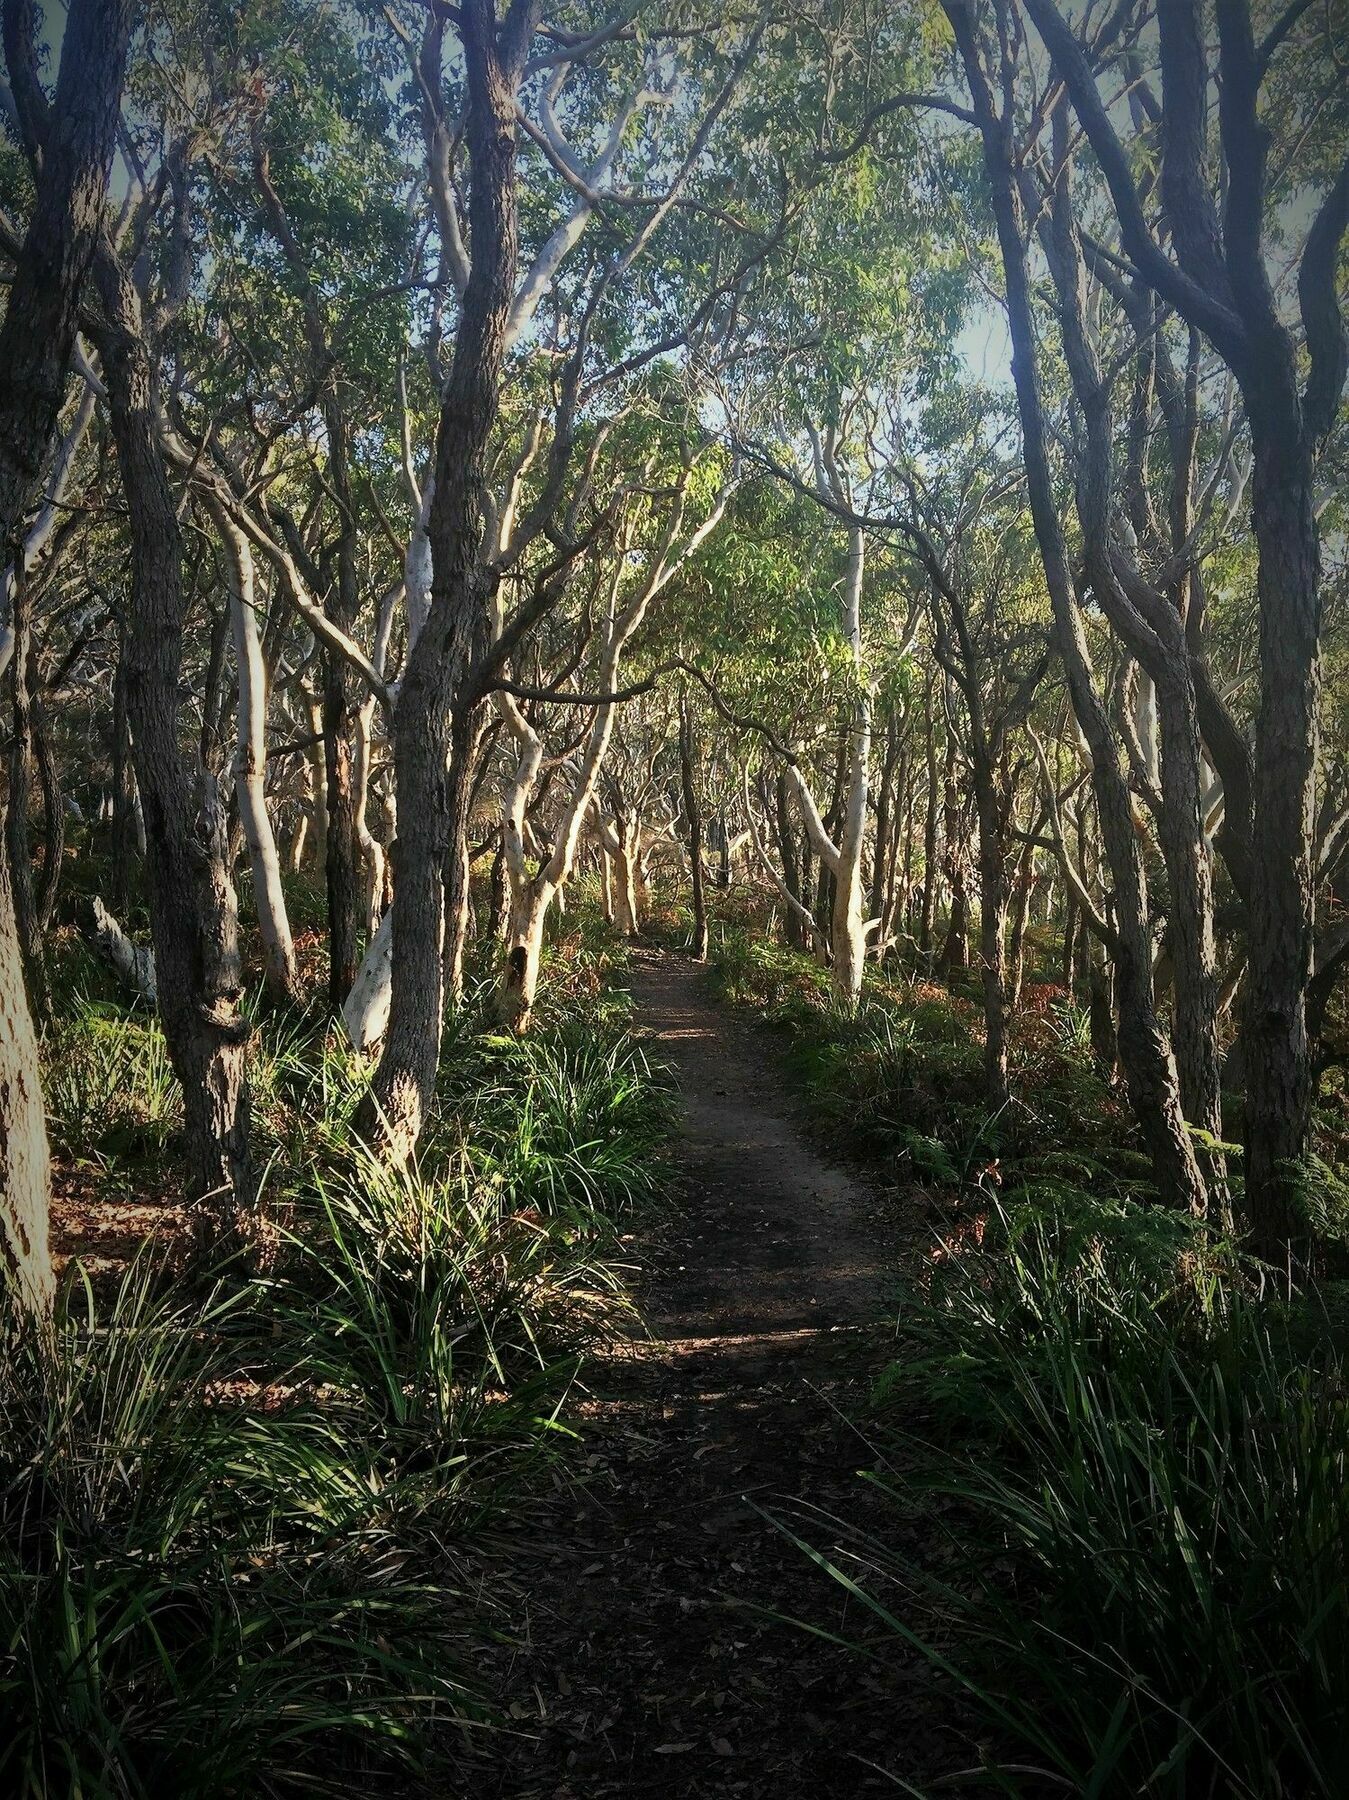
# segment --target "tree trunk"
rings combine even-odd
[[[789,807],[789,787],[785,771],[780,771],[775,782],[775,820],[780,860],[783,868],[784,885],[790,898],[799,905],[804,903],[805,893]],[[784,924],[786,942],[792,948],[809,949],[805,927],[798,911],[790,904],[786,910]]]
[[[1308,1261],[1310,1229],[1299,1196],[1314,1087],[1306,1011],[1314,932],[1311,865],[1319,687],[1320,555],[1313,507],[1310,456],[1253,407],[1253,513],[1259,560],[1261,699],[1257,718],[1252,848],[1255,871],[1249,906],[1248,967],[1241,1018],[1244,1041],[1246,1202],[1256,1250],[1278,1267]]]
[[[968,868],[963,811],[957,777],[957,739],[949,714],[953,699],[948,690],[947,704],[946,751],[943,773],[943,831],[945,847],[945,871],[951,897],[947,933],[939,964],[948,981],[955,975],[967,971],[969,964],[969,906],[967,872]]]
[[[392,907],[385,915],[367,950],[352,988],[344,1003],[342,1014],[343,1022],[353,1046],[362,1053],[368,1052],[381,1042],[387,1031],[391,999],[391,969],[394,914]]]
[[[49,1161],[37,1042],[27,1001],[7,873],[0,864],[0,1261],[11,1278],[21,1303],[38,1313],[49,1311],[56,1289],[49,1247]]]
[[[881,929],[883,937],[887,938],[898,929],[908,934],[912,926],[913,871],[915,848],[916,781],[912,758],[906,749],[902,763],[901,790],[904,808],[903,816],[902,861],[892,854],[884,917]]]
[[[617,821],[616,826],[617,847],[613,853],[615,876],[615,919],[618,930],[631,939],[640,935],[640,904],[637,882],[637,864],[639,851],[640,827],[636,828],[636,839],[633,825],[627,821]]]
[[[926,699],[926,748],[927,794],[924,835],[924,874],[919,934],[919,950],[930,971],[933,965],[938,859],[937,855],[939,790],[932,687],[929,683]]]
[[[1087,973],[1090,1041],[1097,1065],[1107,1080],[1114,1080],[1117,1058],[1117,1046],[1112,999],[1113,985],[1110,966],[1101,947],[1094,945],[1089,948]]]
[[[995,1111],[1006,1105],[1009,1096],[1008,1077],[1006,966],[1005,936],[1006,884],[1001,811],[992,770],[976,770],[979,850],[981,953],[985,1024],[985,1089],[988,1105]]]
[[[429,526],[433,573],[430,611],[407,660],[396,707],[394,742],[399,818],[395,857],[391,1002],[388,1035],[371,1096],[395,1158],[414,1149],[432,1096],[439,1057],[443,1006],[444,866],[450,854],[463,874],[461,848],[471,784],[466,770],[449,771],[453,727],[459,750],[472,741],[467,714],[477,701],[465,688],[475,659],[488,645],[490,578],[480,559],[487,447],[497,415],[506,332],[517,266],[517,230],[515,104],[537,8],[529,2],[511,13],[511,45],[503,47],[491,0],[466,0],[459,13],[469,102],[466,128],[471,164],[470,211],[472,262],[440,415]]]
[[[696,786],[692,717],[686,696],[680,708],[680,740],[681,783],[689,854],[693,929],[692,954],[695,961],[705,962],[708,952],[708,929],[704,885],[703,824]]]
[[[18,556],[13,597],[14,646],[10,664],[13,727],[9,760],[9,790],[4,826],[14,916],[31,1009],[40,1020],[48,1015],[49,1003],[42,937],[34,889],[29,829],[33,743],[30,673],[31,637],[26,579]]]
[[[328,860],[328,816],[327,777],[323,702],[308,693],[307,706],[311,742],[307,755],[310,817],[313,830],[313,852],[316,862],[323,871],[326,884]]]
[[[1097,694],[1054,489],[1040,389],[1037,346],[1014,167],[1013,120],[997,116],[970,9],[960,0],[943,0],[966,72],[982,140],[1006,282],[1013,376],[1022,428],[1028,495],[1073,707],[1092,756],[1092,779],[1116,896],[1117,936],[1115,952],[1119,1013],[1119,1049],[1132,1103],[1163,1200],[1194,1214],[1205,1212],[1206,1188],[1183,1117],[1174,1059],[1152,1008],[1150,946],[1146,925],[1146,890],[1127,783],[1120,769],[1109,720]]]
[[[118,630],[116,666],[113,679],[112,764],[112,831],[111,886],[114,911],[125,913],[129,902],[131,865],[137,850],[136,806],[129,722],[127,717],[125,671],[125,626]]]
[[[864,665],[862,634],[862,604],[865,569],[865,534],[859,526],[850,529],[843,624],[850,651],[855,688],[847,748],[846,785],[843,794],[831,922],[832,978],[835,992],[847,1007],[856,1007],[862,987],[867,941],[866,892],[863,861],[867,816],[873,705]]]
[[[509,940],[501,989],[500,1010],[503,1022],[513,1033],[522,1034],[528,1029],[536,996],[547,913],[555,892],[546,885],[530,883],[520,896],[518,906],[513,908],[509,928]]]
[[[66,24],[56,91],[45,125],[20,108],[20,125],[30,157],[36,159],[38,136],[42,138],[34,208],[10,285],[0,347],[0,528],[6,548],[42,475],[65,392],[83,285],[103,216],[112,153],[115,142],[126,53],[134,8],[129,0],[72,0]],[[35,69],[10,70],[12,92],[36,83]]]
[[[40,934],[51,927],[63,866],[65,838],[64,808],[59,775],[52,747],[50,727],[40,690],[35,660],[30,656],[29,685],[34,753],[43,799],[44,827],[44,852],[36,894],[37,923]]]
[[[309,809],[305,805],[299,811],[294,823],[287,850],[287,867],[292,874],[297,874],[302,870],[310,823]]]
[[[479,702],[465,716],[457,710],[452,729],[448,808],[450,839],[444,874],[445,908],[444,941],[444,993],[452,1005],[460,1005],[464,994],[465,958],[471,923],[471,869],[469,839],[469,823],[475,791],[475,778],[481,756],[485,707]]]
[[[1012,899],[1008,958],[1009,968],[1007,987],[1008,1009],[1014,1015],[1019,1009],[1024,979],[1024,952],[1026,928],[1036,883],[1034,871],[1034,845],[1026,844],[1018,861],[1014,895]]]
[[[1200,738],[1183,636],[1172,667],[1155,674],[1161,741],[1162,810],[1158,828],[1171,891],[1168,942],[1174,966],[1173,1035],[1183,1111],[1188,1122],[1218,1140],[1222,1136],[1221,1069],[1219,1049],[1211,858],[1203,823]],[[1223,1181],[1222,1158],[1207,1157],[1211,1180]]]
[[[169,1055],[183,1088],[189,1183],[205,1236],[252,1236],[255,1194],[248,1139],[247,1025],[240,1013],[241,984],[235,899],[227,861],[225,823],[216,784],[207,771],[199,769],[196,796],[179,747],[180,683],[186,607],[182,583],[180,531],[157,437],[154,364],[142,333],[138,297],[109,247],[96,261],[100,292],[110,322],[100,339],[113,431],[129,518],[132,580],[124,668],[134,762],[146,822],[151,919],[161,1012]]]
[[[156,1009],[158,1004],[157,982],[153,951],[135,944],[98,896],[94,896],[90,905],[87,930],[92,945],[106,961],[125,992]]]
[[[1070,27],[1049,0],[1029,0],[1037,28],[1055,58],[1116,204],[1124,249],[1157,293],[1214,343],[1241,387],[1253,450],[1251,493],[1258,562],[1260,668],[1248,907],[1249,974],[1243,1011],[1246,1076],[1246,1193],[1256,1247],[1271,1261],[1290,1270],[1306,1258],[1309,1234],[1299,1195],[1313,1093],[1305,1004],[1313,951],[1312,850],[1320,675],[1320,549],[1313,499],[1315,452],[1334,426],[1347,368],[1337,283],[1341,242],[1349,222],[1349,163],[1323,198],[1304,245],[1296,280],[1310,366],[1305,391],[1285,309],[1271,282],[1262,236],[1269,208],[1268,131],[1260,103],[1269,58],[1257,44],[1252,7],[1234,2],[1217,5],[1219,123],[1226,179],[1221,220],[1208,203],[1203,124],[1208,85],[1205,11],[1196,0],[1179,0],[1158,10],[1163,96],[1161,181],[1177,263],[1159,248],[1089,62]],[[974,45],[973,31],[952,12],[953,25]]]
[[[375,701],[369,696],[357,711],[355,723],[355,753],[353,769],[354,817],[355,835],[365,882],[365,893],[361,919],[367,942],[376,933],[382,913],[385,882],[385,848],[371,829],[369,819],[373,713]]]
[[[57,87],[42,131],[23,95],[37,86],[35,67],[10,67],[10,89],[30,160],[38,164],[38,136],[43,138],[33,213],[13,270],[0,337],[0,544],[9,545],[44,467],[66,387],[80,299],[104,211],[133,9],[129,0],[72,0],[66,22]],[[38,1313],[48,1310],[54,1293],[49,1246],[49,1165],[36,1041],[21,974],[21,955],[7,870],[0,868],[0,1254],[14,1272],[19,1297]]]
[[[504,847],[499,844],[492,861],[489,882],[489,911],[485,935],[492,946],[499,952],[509,930],[510,902]]]
[[[294,948],[281,877],[280,861],[265,794],[267,698],[267,675],[256,621],[254,566],[250,544],[222,507],[212,504],[208,507],[223,543],[230,582],[230,622],[236,657],[238,687],[236,745],[233,767],[241,827],[248,851],[267,985],[284,1000],[296,999],[298,991]]]
[[[322,716],[326,829],[325,864],[329,954],[328,999],[333,1014],[338,1014],[356,976],[359,899],[355,795],[353,789],[351,748],[347,728],[349,678],[344,660],[334,652],[324,651]]]
[[[1078,906],[1073,892],[1066,894],[1063,919],[1063,936],[1061,950],[1061,981],[1071,999],[1075,995],[1075,975],[1074,960],[1078,918]]]

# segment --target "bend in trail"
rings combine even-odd
[[[517,1800],[586,1800],[602,1796],[737,1796],[808,1800],[897,1791],[876,1763],[912,1776],[932,1769],[949,1734],[915,1676],[879,1692],[864,1663],[787,1622],[800,1618],[846,1634],[865,1622],[766,1515],[800,1500],[856,1521],[869,1501],[857,1472],[871,1457],[850,1421],[887,1349],[887,1286],[896,1263],[894,1215],[854,1177],[822,1158],[793,1119],[765,1042],[711,999],[705,972],[676,957],[638,952],[632,981],[639,1017],[677,1077],[682,1115],[673,1153],[682,1203],[677,1254],[643,1299],[651,1340],[590,1367],[585,1426],[590,1475],[558,1496],[537,1537],[542,1548],[521,1577],[520,1647],[503,1661],[500,1688],[520,1736],[483,1745],[490,1770],[480,1791]]]

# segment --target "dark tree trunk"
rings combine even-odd
[[[924,875],[919,936],[919,949],[930,970],[932,964],[936,908],[939,786],[931,687],[927,699],[926,741],[927,793],[924,836]]]
[[[134,779],[126,701],[125,663],[125,630],[118,632],[118,653],[113,685],[112,758],[112,858],[111,887],[114,911],[120,916],[125,916],[130,894],[130,877],[136,844]]]
[[[31,42],[32,13],[22,0],[5,0],[3,24],[11,90],[25,146],[37,169],[35,205],[13,273],[0,335],[0,546],[9,547],[43,470],[64,395],[81,294],[105,206],[133,8],[128,0],[71,0],[54,100],[48,108],[37,79]],[[54,1285],[49,1249],[49,1163],[36,1040],[21,972],[22,961],[7,872],[0,868],[0,1259],[15,1276],[17,1293],[37,1312],[50,1306]]]
[[[356,979],[358,965],[358,925],[361,909],[351,751],[347,730],[348,684],[345,662],[334,653],[325,653],[322,712],[327,822],[325,867],[329,952],[328,1000],[331,1012],[338,1014]]]
[[[908,777],[904,847],[902,896],[906,930],[911,929],[914,888],[913,874],[915,854],[915,817],[917,802],[917,786],[913,766],[910,762]]]
[[[509,927],[510,903],[504,844],[499,844],[492,858],[489,881],[489,901],[486,934],[493,955],[498,955],[505,941]]]
[[[1314,1087],[1306,1011],[1314,929],[1311,845],[1319,695],[1320,557],[1312,500],[1310,457],[1283,432],[1253,415],[1254,465],[1252,495],[1259,563],[1261,698],[1257,719],[1252,846],[1256,877],[1249,902],[1248,967],[1242,1013],[1244,1043],[1246,1200],[1256,1249],[1276,1265],[1308,1261],[1309,1226],[1299,1198]]]
[[[37,81],[33,67],[13,66],[31,52],[22,42],[23,0],[5,0],[4,13],[12,92],[30,99],[18,109],[31,155],[41,142],[41,164],[34,209],[9,290],[3,330],[0,381],[0,521],[6,548],[43,471],[66,387],[82,289],[103,215],[133,8],[130,0],[72,0],[65,32],[57,90],[50,109],[36,103]]]
[[[1029,9],[1067,87],[1114,199],[1124,248],[1149,284],[1216,347],[1240,384],[1254,449],[1251,494],[1258,563],[1260,667],[1248,906],[1249,965],[1243,1019],[1246,1096],[1246,1194],[1255,1245],[1269,1260],[1292,1269],[1307,1257],[1309,1232],[1299,1199],[1313,1088],[1305,1003],[1313,950],[1312,826],[1320,678],[1320,549],[1313,502],[1315,454],[1335,423],[1348,362],[1337,285],[1341,242],[1349,222],[1349,161],[1342,165],[1309,230],[1298,272],[1298,293],[1310,369],[1301,392],[1298,351],[1269,277],[1264,244],[1269,132],[1260,110],[1268,57],[1257,44],[1251,7],[1243,0],[1221,0],[1217,7],[1219,121],[1227,186],[1220,218],[1206,183],[1204,123],[1210,79],[1205,10],[1198,0],[1175,0],[1157,11],[1163,79],[1162,185],[1176,261],[1157,243],[1090,63],[1053,0],[1029,0]]]
[[[957,778],[958,743],[950,715],[953,702],[948,682],[946,736],[946,749],[943,771],[943,831],[945,851],[945,873],[951,896],[947,934],[940,961],[942,970],[948,978],[967,969],[969,962],[967,871],[968,867],[962,799]]]
[[[1176,662],[1156,682],[1161,739],[1162,811],[1158,828],[1172,896],[1168,936],[1174,968],[1173,1034],[1182,1104],[1188,1122],[1217,1139],[1221,1136],[1221,1080],[1217,1020],[1217,985],[1211,865],[1202,818],[1201,745],[1191,683],[1182,641]]]
[[[515,284],[517,237],[515,103],[536,10],[534,4],[513,7],[507,31],[498,32],[492,0],[467,0],[459,12],[469,96],[467,132],[471,161],[470,209],[472,264],[440,415],[429,531],[433,569],[430,610],[402,677],[395,720],[395,761],[399,815],[392,936],[392,988],[389,1027],[372,1093],[378,1119],[396,1157],[410,1153],[419,1137],[436,1082],[443,1014],[444,869],[449,856],[464,879],[463,843],[472,780],[462,761],[473,736],[469,715],[477,699],[467,689],[474,662],[486,651],[491,580],[479,557],[488,442],[497,416],[507,321]],[[450,771],[452,747],[460,766]]]
[[[693,927],[692,955],[697,962],[706,961],[708,950],[708,925],[704,892],[703,825],[695,778],[695,750],[691,712],[685,697],[680,710],[680,751],[681,785],[689,854]]]
[[[34,752],[43,801],[44,848],[36,895],[37,921],[40,932],[48,931],[53,920],[63,866],[65,839],[65,823],[60,778],[54,755],[49,724],[34,661],[30,658],[29,674]]]
[[[803,878],[791,819],[789,788],[785,771],[780,771],[775,782],[775,818],[779,857],[783,870],[784,884],[790,897],[799,904],[804,902]],[[786,908],[784,926],[786,941],[791,948],[808,949],[803,921],[793,907]]]
[[[146,824],[148,885],[159,1002],[169,1055],[183,1088],[189,1181],[205,1236],[252,1238],[255,1194],[248,1139],[249,1103],[246,1073],[247,1025],[240,1014],[241,980],[235,899],[228,863],[225,821],[215,778],[202,767],[193,781],[181,747],[180,684],[186,610],[177,515],[157,437],[154,363],[141,326],[139,302],[128,277],[106,244],[96,262],[100,291],[109,322],[100,342],[120,472],[129,515],[132,581],[123,671],[136,774]]]
[[[1114,1079],[1117,1057],[1117,1051],[1110,965],[1100,953],[1089,956],[1087,978],[1089,999],[1088,1004],[1089,1032],[1094,1057],[1103,1075],[1109,1080]]]
[[[1066,896],[1063,919],[1063,934],[1061,950],[1061,980],[1070,997],[1075,993],[1075,970],[1074,963],[1078,916],[1077,902],[1071,890]]]
[[[1008,1067],[1005,922],[1006,908],[1006,880],[1002,814],[992,769],[976,767],[975,779],[978,820],[980,897],[980,948],[985,1021],[985,1091],[988,1104],[996,1111],[1008,1100]],[[983,757],[975,756],[976,766]]]
[[[1058,298],[1065,354],[1084,426],[1077,471],[1077,510],[1082,532],[1082,561],[1093,595],[1154,684],[1160,732],[1160,792],[1152,801],[1171,890],[1170,940],[1176,993],[1172,1028],[1183,1113],[1190,1123],[1217,1138],[1221,1125],[1211,867],[1203,825],[1200,736],[1193,674],[1184,618],[1188,584],[1183,578],[1163,593],[1115,543],[1111,522],[1115,445],[1110,382],[1102,375],[1084,310],[1085,267],[1073,204],[1067,107],[1059,107],[1052,119],[1056,177],[1051,220],[1041,231]],[[1190,532],[1194,437],[1181,418],[1172,420],[1172,550],[1179,555]],[[1139,339],[1142,368],[1136,379],[1136,410],[1149,412],[1158,359],[1149,331],[1155,317],[1150,294],[1135,287],[1124,289],[1123,302]],[[1134,420],[1124,497],[1139,528],[1147,532],[1144,452]],[[1145,789],[1150,788],[1151,774],[1145,765],[1138,770]],[[1221,1159],[1206,1166],[1221,1180]]]
[[[883,942],[888,870],[893,850],[894,820],[898,809],[896,801],[896,771],[899,758],[899,738],[898,725],[893,708],[887,714],[885,739],[880,778],[877,789],[876,812],[870,896],[870,917],[883,921],[878,930]]]
[[[1026,844],[1018,861],[1014,892],[1010,912],[1010,927],[1008,953],[1007,999],[1009,1012],[1015,1014],[1019,1009],[1024,980],[1024,956],[1026,929],[1035,887],[1034,864],[1035,846]]]
[[[29,672],[31,641],[28,597],[20,559],[16,557],[13,608],[14,643],[10,669],[13,725],[9,759],[9,793],[4,825],[14,916],[18,934],[21,960],[32,1010],[39,1019],[45,1019],[50,1009],[38,907],[34,890],[29,824],[33,762],[33,728]]]
[[[943,826],[945,873],[951,897],[946,936],[940,958],[940,968],[948,981],[969,968],[969,910],[967,876],[968,862],[965,841],[965,822],[957,776],[957,743],[954,730],[948,719],[946,730],[946,751],[943,773]]]

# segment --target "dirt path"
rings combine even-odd
[[[496,1739],[482,1792],[518,1800],[588,1800],[602,1796],[745,1796],[752,1800],[816,1800],[897,1790],[871,1764],[915,1774],[932,1764],[938,1728],[916,1683],[880,1697],[865,1665],[788,1624],[781,1614],[848,1631],[840,1595],[762,1515],[803,1497],[837,1516],[856,1518],[869,1499],[856,1473],[869,1454],[845,1418],[886,1351],[887,1268],[894,1268],[893,1215],[853,1177],[820,1158],[793,1119],[769,1045],[711,1001],[705,974],[678,958],[640,955],[632,980],[640,1018],[678,1078],[683,1124],[674,1150],[684,1209],[673,1255],[643,1300],[653,1341],[590,1370],[587,1432],[592,1478],[560,1499],[541,1529],[538,1566],[526,1572],[525,1644],[503,1668],[503,1687],[522,1736],[509,1746]]]

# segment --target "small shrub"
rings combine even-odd
[[[429,1724],[464,1716],[462,1609],[432,1583],[416,1583],[368,1519],[319,1543],[310,1529],[315,1494],[340,1484],[346,1464],[325,1468],[290,1421],[246,1414],[224,1402],[234,1371],[227,1350],[247,1308],[246,1294],[176,1305],[159,1297],[148,1262],[134,1265],[105,1309],[77,1287],[50,1327],[37,1327],[7,1308],[0,1420],[0,1786],[20,1797],[74,1792],[93,1800],[168,1794],[198,1800],[247,1792],[362,1791],[377,1766],[419,1767]]]
[[[161,1029],[156,1020],[109,1004],[82,999],[75,1003],[72,1015],[55,1026],[44,1041],[44,1065],[49,1131],[54,1145],[72,1155],[139,1156],[162,1151],[179,1118],[181,1102]]]

